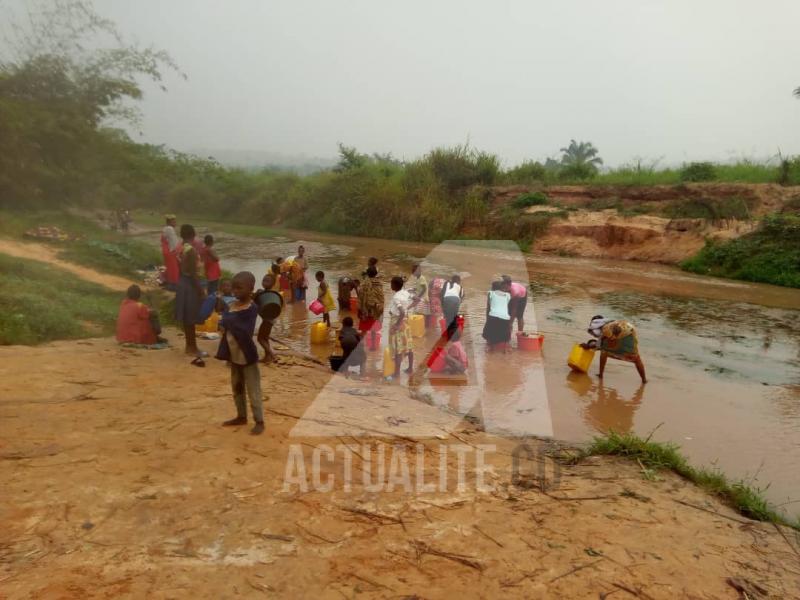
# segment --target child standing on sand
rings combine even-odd
[[[223,333],[216,358],[227,361],[231,370],[231,383],[237,414],[235,418],[224,422],[222,426],[235,426],[247,424],[247,406],[245,396],[249,396],[250,404],[255,424],[250,433],[254,435],[260,434],[264,431],[263,412],[263,404],[258,363],[258,352],[253,337],[258,311],[252,298],[256,280],[252,273],[244,271],[236,274],[232,280],[232,292],[236,299],[222,316],[221,321]]]
[[[203,261],[204,265],[205,276],[207,281],[207,295],[213,295],[217,292],[221,275],[220,260],[214,248],[214,238],[210,233],[204,236],[204,244],[202,248],[201,257]]]
[[[324,308],[323,315],[323,321],[329,328],[331,324],[329,313],[337,307],[328,284],[325,280],[325,275],[323,271],[317,271],[315,275],[319,285],[318,290],[318,299],[322,304]]]
[[[265,355],[261,362],[268,364],[275,360],[275,356],[271,348],[270,341],[271,332],[274,325],[274,320],[262,316],[262,322],[258,329],[257,340],[264,350]],[[262,280],[262,289],[255,294],[256,299],[261,294],[267,291],[273,291],[275,280],[274,274],[271,272],[265,275]]]

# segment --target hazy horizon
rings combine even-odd
[[[202,150],[259,152],[326,160],[336,157],[338,141],[367,153],[390,152],[399,159],[414,159],[436,146],[465,143],[500,156],[505,166],[555,155],[571,138],[593,142],[609,167],[640,158],[667,166],[691,160],[765,159],[778,153],[800,154],[800,102],[791,93],[800,83],[800,53],[796,52],[795,25],[800,19],[800,3],[780,0],[759,3],[704,1],[643,2],[622,0],[599,4],[568,0],[557,5],[540,2],[408,2],[399,7],[356,1],[336,4],[301,1],[289,4],[238,0],[223,5],[205,0],[140,1],[106,0],[95,4],[99,13],[115,20],[128,39],[167,50],[189,79],[167,76],[168,93],[146,84],[141,132],[135,139],[188,151]]]

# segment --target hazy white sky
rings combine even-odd
[[[114,19],[129,38],[169,50],[189,79],[170,77],[166,95],[148,86],[144,105],[143,139],[185,150],[195,148],[265,150],[314,156],[334,156],[339,140],[367,152],[390,152],[411,159],[438,145],[453,145],[469,139],[475,147],[499,154],[506,165],[556,154],[572,138],[594,142],[608,165],[617,165],[638,156],[670,163],[696,159],[764,158],[777,152],[800,153],[800,102],[790,92],[800,84],[800,47],[797,34],[800,12],[799,0],[498,0],[479,2],[456,0],[403,1],[331,0],[95,0],[100,13]]]

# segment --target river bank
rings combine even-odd
[[[413,230],[408,224],[396,232],[383,220],[395,218],[386,213],[377,213],[370,218],[381,225],[372,229],[394,239],[429,242],[446,239],[513,240],[525,251],[561,256],[637,261],[675,265],[700,274],[797,287],[800,280],[800,257],[797,253],[797,215],[800,210],[800,187],[763,183],[689,183],[669,185],[526,185],[476,187],[457,208],[461,221],[443,228]],[[279,230],[286,225],[298,224],[321,233],[347,234],[349,229],[331,217],[315,221],[301,218],[291,212],[277,210],[273,214],[250,220],[234,211],[227,216],[228,220],[241,220],[249,225],[230,224],[231,231],[246,235],[259,229]],[[160,225],[159,214],[139,211],[136,218],[150,226]],[[351,233],[363,235],[370,231],[358,225]]]
[[[346,380],[313,361],[284,352],[279,363],[262,369],[267,411],[267,432],[258,438],[219,426],[233,408],[225,365],[211,359],[204,370],[189,366],[176,330],[169,328],[170,349],[153,351],[119,347],[110,337],[0,348],[0,419],[7,424],[0,439],[2,469],[0,591],[7,598],[76,598],[139,595],[158,598],[191,593],[218,597],[261,592],[288,598],[311,592],[322,598],[353,595],[444,598],[481,590],[488,595],[505,597],[627,595],[645,598],[702,597],[755,597],[762,592],[789,598],[800,588],[800,572],[792,568],[800,541],[792,530],[746,519],[689,482],[651,464],[609,457],[590,457],[572,464],[578,452],[561,443],[491,434],[472,413],[463,419],[458,408],[438,405],[421,390]],[[219,235],[222,252],[237,250],[239,265],[264,252],[263,243],[294,246],[295,239],[259,240]],[[348,269],[344,245],[327,240],[308,244],[316,261]],[[384,268],[399,268],[415,257],[386,240]],[[285,336],[306,320],[307,310],[289,310],[275,334]],[[562,433],[563,406],[553,405],[555,432]],[[200,342],[211,353],[216,342]],[[307,348],[295,337],[295,349]]]
[[[773,597],[793,597],[800,588],[795,532],[744,518],[670,472],[645,472],[636,462],[606,457],[591,458],[572,466],[559,460],[563,447],[529,439],[531,461],[515,472],[511,457],[520,441],[489,435],[466,422],[409,398],[403,388],[348,381],[302,359],[286,357],[261,372],[267,397],[267,433],[257,438],[219,425],[232,411],[226,367],[214,360],[202,371],[188,365],[174,331],[168,331],[172,349],[155,351],[121,348],[110,339],[57,342],[34,348],[0,347],[5,374],[0,385],[0,415],[6,424],[0,450],[4,494],[0,500],[3,537],[0,585],[4,598],[89,598],[127,595],[164,598],[190,594],[212,597],[266,593],[278,597],[390,596],[444,598],[453,594],[516,597],[594,597],[601,593],[650,598],[696,597],[737,598],[762,590]],[[349,434],[296,435],[300,423],[330,427],[332,421],[348,424]],[[330,386],[334,414],[309,413],[323,386]],[[308,472],[305,489],[296,478],[298,451]],[[418,464],[431,491],[416,490]],[[314,453],[320,455],[321,472],[313,471]],[[420,424],[436,435],[415,435]],[[404,466],[411,473],[410,488],[405,487]],[[479,447],[485,447],[481,465],[476,460]],[[296,479],[287,488],[287,472]],[[444,472],[447,488],[438,487]],[[477,490],[479,477],[487,489]]]
[[[719,470],[760,489],[791,518],[800,492],[794,472],[798,463],[797,428],[800,421],[800,363],[799,290],[696,276],[667,265],[525,254],[482,247],[479,242],[438,245],[270,228],[262,232],[248,225],[247,236],[229,233],[228,224],[200,221],[200,230],[214,232],[224,267],[232,271],[247,269],[259,274],[273,257],[294,255],[298,243],[305,243],[312,269],[324,269],[329,280],[360,273],[369,256],[379,256],[384,274],[407,274],[413,262],[423,261],[428,275],[461,271],[468,294],[464,309],[470,323],[465,340],[472,366],[469,379],[483,390],[425,383],[424,390],[439,404],[469,410],[476,395],[491,398],[494,409],[487,416],[499,428],[513,428],[521,415],[549,415],[531,426],[541,434],[580,444],[610,430],[646,436],[656,428],[655,441],[677,442],[694,464]],[[545,347],[539,356],[516,352],[502,356],[486,354],[481,334],[486,281],[503,272],[531,281],[531,291],[525,326],[545,333]],[[643,387],[629,365],[611,363],[606,379],[570,373],[564,363],[574,342],[582,340],[589,319],[596,314],[612,315],[636,323],[650,383]],[[275,334],[325,362],[334,345],[309,344],[308,330],[314,318],[302,304],[288,306],[275,326]],[[427,336],[416,349],[420,360],[432,340]],[[370,358],[370,367],[380,371],[380,352]],[[155,244],[157,229],[141,235]]]
[[[306,243],[314,268],[323,268],[332,282],[342,275],[360,273],[369,256],[380,256],[386,272],[407,273],[413,261],[428,260],[430,277],[455,257],[468,263],[458,270],[474,273],[466,282],[469,300],[465,306],[472,324],[467,341],[474,367],[471,378],[499,394],[499,407],[528,411],[527,388],[545,390],[550,424],[542,425],[541,433],[580,444],[612,429],[621,433],[630,431],[645,437],[658,426],[655,440],[678,442],[694,464],[720,470],[761,490],[791,518],[800,489],[796,486],[798,399],[800,391],[798,353],[800,292],[778,287],[706,278],[680,272],[673,267],[635,262],[582,259],[544,255],[517,255],[519,260],[492,262],[464,245],[442,255],[442,261],[432,254],[436,245],[202,221],[192,219],[202,231],[215,233],[224,268],[262,273],[271,257],[292,255],[300,241]],[[527,325],[543,332],[547,339],[541,355],[511,354],[505,362],[485,353],[479,336],[485,281],[503,270],[513,270],[532,283]],[[651,384],[641,389],[634,371],[613,363],[605,380],[570,374],[563,363],[573,343],[580,340],[589,318],[600,311],[636,322]],[[275,334],[325,362],[333,347],[309,344],[310,313],[300,304],[288,308],[276,325]],[[96,294],[76,298],[75,306],[87,306],[79,321],[62,318],[60,322],[82,328],[81,338],[113,330],[114,301],[103,314],[91,307]],[[143,245],[158,248],[158,226],[128,237],[119,235],[107,240],[112,249]],[[441,405],[470,406],[472,392],[428,386],[427,392]],[[47,254],[25,242],[26,253],[45,258],[62,250],[60,242],[46,245]],[[114,272],[130,269],[123,253],[105,253],[104,262],[115,261]],[[31,312],[30,323],[37,326],[51,323]],[[25,301],[5,316],[28,310],[33,305]],[[380,370],[380,355],[371,358],[370,368]],[[30,283],[32,272],[28,272],[17,287]],[[150,294],[151,302],[159,302],[160,294]],[[53,334],[49,324],[43,334]]]

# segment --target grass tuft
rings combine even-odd
[[[645,467],[656,470],[670,470],[717,497],[746,517],[756,520],[776,523],[800,529],[800,517],[795,521],[790,521],[776,511],[762,495],[762,490],[755,488],[743,481],[731,482],[719,471],[693,467],[679,451],[679,446],[673,443],[654,442],[649,439],[643,439],[631,433],[621,434],[611,431],[605,435],[597,438],[578,456],[577,460],[593,455],[609,455],[620,456],[639,461]]]

